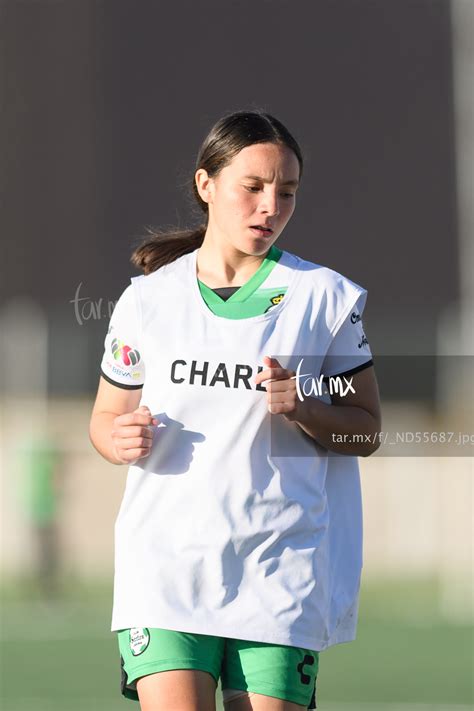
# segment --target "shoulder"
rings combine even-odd
[[[156,293],[156,289],[169,286],[171,282],[178,280],[182,283],[189,271],[190,262],[192,258],[193,252],[186,254],[148,274],[143,274],[131,277],[131,286],[134,287],[136,293],[143,297],[152,292]]]
[[[322,289],[328,292],[340,293],[342,295],[346,292],[352,293],[355,292],[361,293],[366,291],[364,288],[346,276],[335,270],[321,264],[304,259],[299,256],[285,250],[283,250],[284,263],[290,268],[301,272],[300,280],[317,289]]]
[[[286,252],[285,259],[291,268],[299,271],[297,287],[302,299],[311,305],[311,310],[321,329],[326,330],[333,336],[347,317],[356,306],[360,314],[365,306],[367,295],[366,289],[339,272],[323,265],[302,258],[296,255]]]

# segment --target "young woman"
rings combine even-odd
[[[115,524],[115,570],[112,630],[117,632],[121,658],[123,695],[140,701],[142,711],[213,711],[219,676],[227,710],[292,711],[315,707],[315,686],[320,650],[355,637],[362,548],[358,458],[375,452],[381,425],[378,392],[370,350],[361,322],[367,291],[340,274],[275,246],[294,210],[304,162],[298,144],[281,122],[265,112],[237,112],[219,120],[206,137],[198,155],[192,190],[206,218],[197,230],[155,234],[136,250],[131,261],[145,273],[132,279],[115,306],[106,338],[98,391],[90,423],[90,439],[99,453],[111,463],[129,465],[124,497]]]

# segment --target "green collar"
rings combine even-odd
[[[250,277],[248,281],[226,300],[223,299],[205,284],[198,279],[198,282],[201,294],[210,307],[221,305],[223,303],[229,304],[231,302],[242,302],[251,296],[266,279],[282,255],[282,251],[273,245],[272,245],[257,271]]]

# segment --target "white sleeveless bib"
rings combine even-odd
[[[139,349],[147,370],[141,400],[158,420],[151,454],[129,467],[124,495],[115,526],[115,571],[112,631],[132,627],[154,627],[302,647],[318,651],[355,637],[362,554],[362,526],[358,459],[329,454],[332,471],[327,479],[328,454],[295,423],[268,412],[265,387],[256,387],[252,380],[263,367],[263,355],[275,356],[283,366],[294,370],[303,357],[302,372],[318,377],[323,359],[339,327],[356,306],[362,314],[367,291],[339,274],[284,251],[274,270],[287,270],[288,290],[279,304],[261,316],[233,320],[213,315],[203,300],[196,280],[197,249],[149,275],[132,278],[139,324]],[[332,495],[337,498],[341,527],[328,534]],[[344,513],[351,515],[351,522],[344,521]]]

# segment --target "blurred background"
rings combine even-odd
[[[337,270],[369,290],[364,325],[374,355],[382,397],[385,431],[391,435],[373,457],[360,460],[364,511],[364,565],[357,641],[321,653],[317,709],[332,711],[448,711],[472,708],[474,667],[473,508],[473,332],[474,0],[300,0],[242,0],[160,3],[147,0],[1,0],[1,150],[0,164],[2,259],[0,321],[3,365],[1,379],[1,711],[67,711],[132,708],[120,695],[120,663],[115,635],[110,632],[113,573],[113,527],[125,484],[126,470],[103,461],[89,442],[88,425],[98,381],[104,339],[115,302],[136,272],[129,263],[131,251],[148,226],[187,226],[199,222],[189,188],[199,145],[213,123],[224,113],[242,109],[263,108],[282,120],[301,144],[306,162],[296,213],[278,243],[284,249]],[[429,434],[421,444],[396,432]]]

